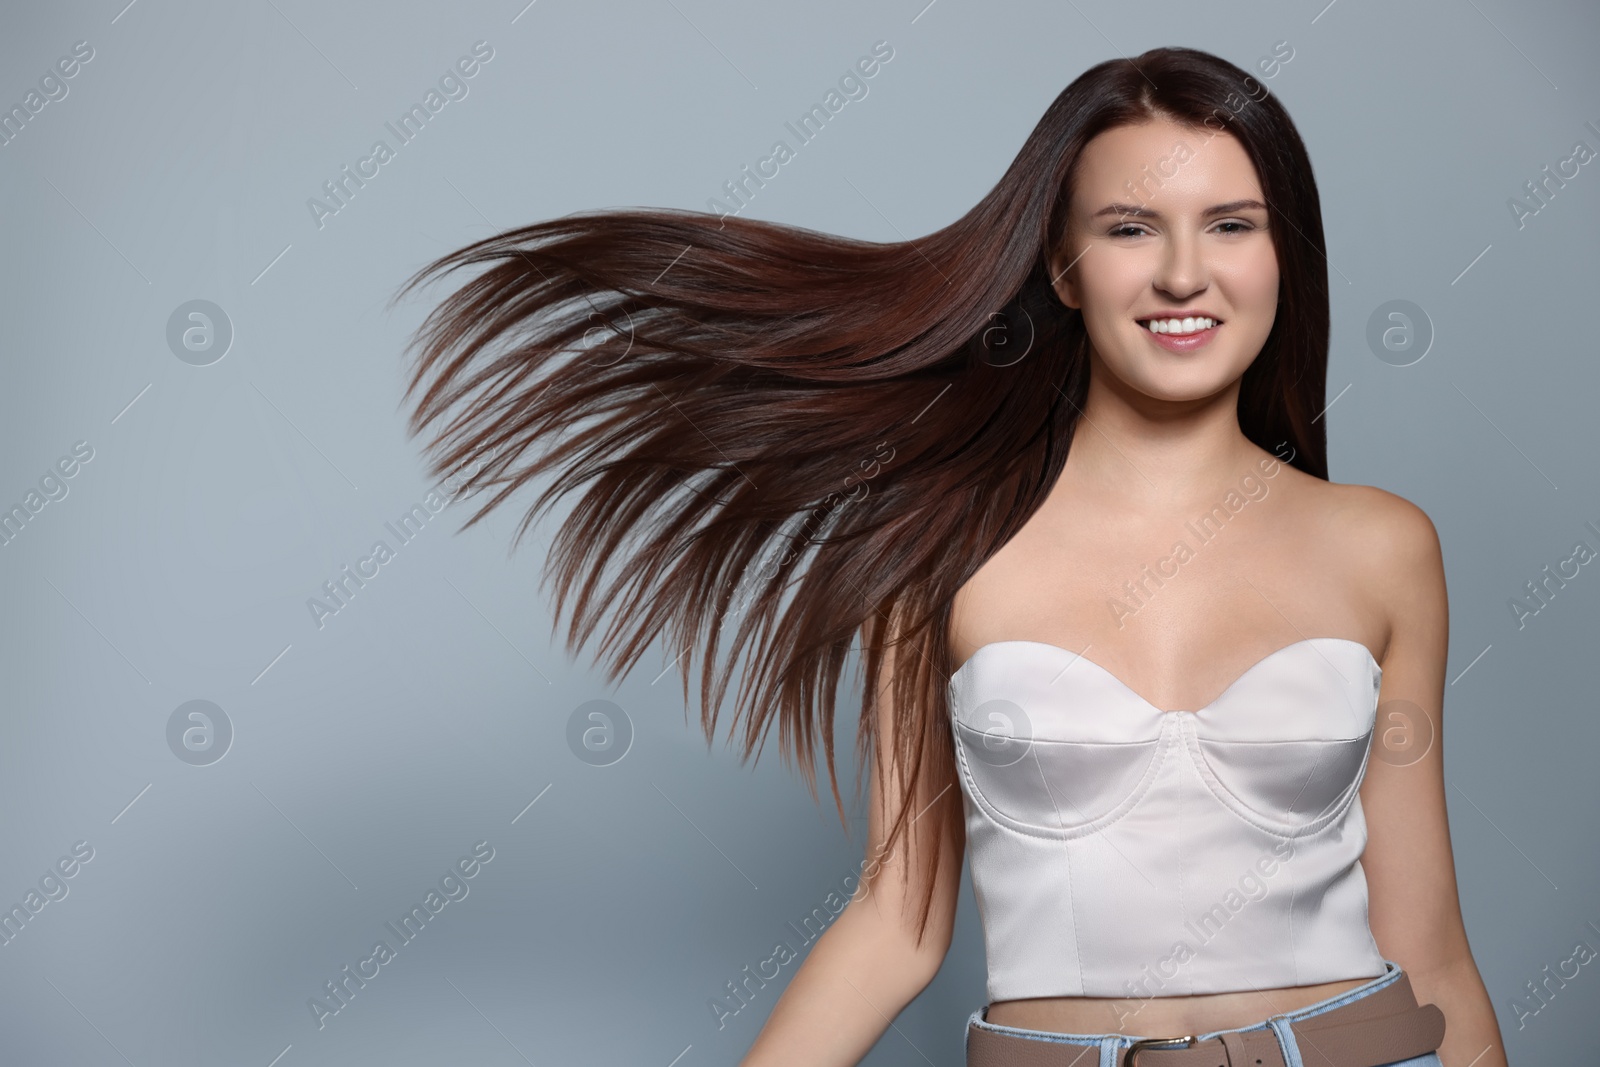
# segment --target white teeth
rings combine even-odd
[[[1162,334],[1188,334],[1209,328],[1217,324],[1216,320],[1206,317],[1188,317],[1180,319],[1177,318],[1146,320],[1144,324],[1151,332]]]

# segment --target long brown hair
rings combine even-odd
[[[567,645],[576,654],[615,607],[596,657],[613,681],[665,630],[688,696],[693,650],[702,650],[701,721],[709,744],[734,665],[749,656],[728,734],[743,721],[742,759],[758,756],[775,721],[785,762],[797,757],[815,799],[813,750],[820,740],[843,824],[832,739],[837,682],[859,636],[864,670],[856,791],[874,750],[884,649],[893,643],[894,762],[904,793],[886,847],[904,836],[921,773],[938,775],[937,846],[924,858],[927,892],[918,911],[919,943],[926,931],[939,856],[962,819],[948,709],[949,612],[956,590],[1032,516],[1059,474],[1088,388],[1088,340],[1079,311],[1063,306],[1053,289],[1046,255],[1064,241],[1074,166],[1088,141],[1109,128],[1166,118],[1205,134],[1230,133],[1252,158],[1269,208],[1281,280],[1276,324],[1240,386],[1241,431],[1266,450],[1292,446],[1292,466],[1326,479],[1322,410],[1330,329],[1323,233],[1311,164],[1287,112],[1259,82],[1231,63],[1193,48],[1163,48],[1093,66],[1053,100],[996,186],[956,222],[914,240],[878,244],[771,222],[669,209],[588,211],[507,231],[447,254],[418,272],[397,294],[469,265],[487,265],[427,316],[411,346],[417,357],[406,399],[433,374],[408,423],[413,437],[460,404],[427,447],[436,476],[489,453],[464,490],[501,486],[462,528],[470,527],[532,477],[554,474],[519,524],[512,546],[556,499],[592,480],[555,536],[544,574],[556,577],[555,618],[576,591]],[[723,629],[733,628],[727,665],[717,658]],[[536,442],[549,449],[515,467]]]

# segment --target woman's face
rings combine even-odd
[[[1066,305],[1081,309],[1091,345],[1092,376],[1106,372],[1136,391],[1157,399],[1179,401],[1208,397],[1234,384],[1258,355],[1275,321],[1280,276],[1264,197],[1253,165],[1238,141],[1229,134],[1159,121],[1107,130],[1091,140],[1080,157],[1065,244],[1051,259],[1056,291]],[[1219,325],[1174,324],[1166,335],[1153,333],[1146,323],[1194,314],[1207,316]]]

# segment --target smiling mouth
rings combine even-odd
[[[1169,336],[1179,336],[1196,334],[1222,323],[1222,320],[1203,316],[1176,318],[1158,318],[1138,320],[1141,326],[1151,333]]]

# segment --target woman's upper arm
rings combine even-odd
[[[1415,974],[1436,970],[1471,958],[1461,913],[1447,818],[1443,760],[1442,711],[1448,639],[1448,609],[1443,563],[1437,531],[1423,510],[1397,496],[1377,490],[1364,507],[1362,549],[1372,554],[1370,571],[1390,619],[1373,741],[1360,796],[1369,838],[1361,861],[1368,884],[1370,925],[1381,952]]]
[[[879,683],[879,703],[875,724],[876,748],[870,775],[867,846],[864,873],[879,872],[868,890],[865,876],[852,907],[873,909],[889,929],[904,935],[915,958],[924,965],[929,979],[940,967],[952,938],[965,842],[960,812],[961,799],[953,760],[936,760],[926,748],[907,820],[911,821],[891,850],[887,844],[890,829],[902,806],[903,780],[889,755],[898,739],[891,688],[896,650],[915,647],[904,644],[887,649]],[[927,933],[920,946],[916,945],[918,912],[927,887],[924,860],[942,832],[946,835],[935,878]]]

